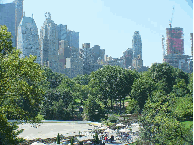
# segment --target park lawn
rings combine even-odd
[[[193,121],[185,121],[181,123],[184,124],[186,128],[190,128],[191,125],[193,125]]]

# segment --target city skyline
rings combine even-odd
[[[55,24],[60,24],[67,25],[67,28],[74,31],[79,32],[79,47],[80,49],[83,43],[90,43],[91,46],[100,45],[100,49],[105,49],[105,54],[114,58],[118,58],[122,56],[124,51],[128,48],[132,48],[132,37],[135,31],[139,31],[142,41],[142,58],[145,66],[151,66],[152,63],[157,62],[162,63],[163,56],[162,49],[162,35],[166,36],[166,28],[169,28],[169,21],[172,16],[172,8],[175,8],[172,21],[172,27],[179,27],[183,28],[184,38],[184,53],[191,56],[191,46],[190,33],[193,33],[193,16],[191,2],[189,5],[189,1],[180,1],[182,0],[173,1],[169,0],[159,1],[150,0],[141,2],[123,0],[123,1],[95,0],[75,1],[77,0],[67,1],[59,0],[57,3],[52,1],[45,0],[39,1],[35,0],[31,1],[23,1],[23,9],[26,17],[32,17],[32,14],[38,28],[38,32],[40,35],[40,29],[45,20],[45,12],[51,12],[51,18]],[[8,3],[13,2],[13,0],[4,0],[3,3]]]

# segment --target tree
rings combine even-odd
[[[144,107],[144,109],[141,117],[140,118],[140,122],[142,123],[143,127],[141,131],[141,139],[144,140],[148,140],[155,144],[178,144],[191,143],[192,141],[190,136],[191,136],[188,129],[184,129],[186,128],[177,120],[176,116],[174,116],[173,106],[176,106],[176,98],[172,96],[166,94],[163,90],[157,90],[152,93],[152,95],[148,99]],[[188,138],[187,136],[189,136],[189,140]]]
[[[109,66],[104,66],[104,67],[96,71],[91,73],[90,78],[89,87],[94,88],[96,88],[100,94],[100,98],[99,99],[103,101],[103,102],[107,109],[108,107],[108,98],[111,102],[111,111],[113,107],[113,101],[117,99],[119,95],[121,101],[121,98],[125,98],[126,94],[127,96],[131,90],[131,84],[132,86],[134,79],[137,77],[134,71],[128,71],[118,66],[111,66],[107,65]]]
[[[85,119],[88,120],[93,121],[97,121],[101,119],[102,117],[103,119],[105,115],[103,103],[102,105],[99,100],[95,97],[89,94],[87,101],[84,102],[84,109]]]
[[[6,119],[8,117],[19,120],[23,120],[33,122],[37,122],[36,117],[40,110],[40,104],[43,99],[42,95],[44,92],[43,88],[40,82],[46,79],[42,72],[44,72],[41,68],[39,64],[35,63],[36,56],[32,56],[21,58],[18,56],[22,53],[12,46],[11,37],[11,33],[7,31],[6,26],[0,26],[0,80],[1,78],[0,87],[1,87],[0,94],[0,114],[2,114],[1,118],[7,117],[3,120],[5,126],[0,130],[1,135],[6,134],[13,138],[15,141],[17,140],[10,131],[15,127],[9,123],[6,123]],[[6,136],[0,136],[1,140],[7,145],[9,138],[7,141],[4,137]],[[4,130],[5,128],[9,128],[8,130]]]
[[[131,93],[130,92],[130,97],[136,101],[138,105],[140,110],[139,109],[139,113],[141,113],[143,108],[144,108],[144,104],[145,104],[147,99],[152,92],[154,89],[155,91],[155,84],[149,76],[149,74],[148,73],[144,73],[144,74],[139,77],[139,78],[135,80],[132,86]]]
[[[193,73],[192,73],[190,74],[189,75],[189,82],[188,87],[190,96],[193,96]]]
[[[78,75],[72,79],[78,84],[83,85],[88,85],[88,84],[90,80],[90,79],[89,75],[85,74],[86,75]]]

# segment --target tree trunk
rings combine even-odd
[[[113,100],[111,96],[111,110],[113,110]]]
[[[83,100],[81,98],[81,105],[83,105]]]
[[[123,111],[124,109],[124,98],[123,100]]]
[[[121,95],[120,97],[120,115],[121,113]]]

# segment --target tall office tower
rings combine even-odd
[[[128,48],[124,53],[123,51],[123,61],[125,69],[126,68],[130,68],[128,67],[132,66],[133,54],[133,49],[132,48]]]
[[[65,25],[59,24],[57,27],[58,31],[58,35],[59,47],[59,70],[61,71],[58,71],[62,73],[66,67],[66,58],[70,58],[71,55],[69,54],[71,53],[70,50],[69,46],[67,45],[69,45],[67,39],[67,25]]]
[[[67,44],[65,40],[61,40],[60,42],[59,40],[59,60],[60,66],[59,64],[59,69],[63,69],[67,67],[65,67],[66,63],[66,58],[70,58],[71,56],[71,52],[69,47],[68,46],[68,42]]]
[[[44,22],[43,26],[41,27],[40,34],[40,38],[41,56],[41,65],[45,65],[50,67],[54,72],[58,72],[58,46],[59,48],[58,42],[58,38],[57,23],[56,25],[52,19],[51,21],[51,15],[49,12],[45,14],[46,20]]]
[[[143,66],[142,53],[142,44],[141,37],[139,33],[139,31],[135,31],[133,36],[132,45],[133,53],[132,68],[137,69],[137,68],[141,68]]]
[[[190,33],[191,46],[191,54],[193,58],[193,33]]]
[[[85,43],[83,44],[82,45],[82,54],[83,62],[84,64],[82,65],[86,66],[93,63],[94,61],[93,52],[91,47],[90,49],[90,43]]]
[[[133,54],[133,58],[140,59],[142,59],[142,44],[141,37],[139,33],[139,31],[135,31],[133,36],[132,43]]]
[[[58,24],[60,25],[57,26],[58,32],[58,37],[59,41],[63,40],[67,40],[67,25]]]
[[[25,17],[25,15],[24,15],[22,20],[19,26],[18,26],[17,43],[17,49],[20,49],[22,51],[22,55],[21,56],[23,57],[31,55],[37,56],[36,63],[39,63],[39,65],[41,61],[40,54],[40,49],[39,40],[38,29],[32,15],[32,19],[31,17]]]
[[[66,66],[67,70],[69,67],[69,72],[68,76],[71,78],[73,78],[77,76],[78,75],[82,75],[83,73],[83,61],[79,56],[79,32],[78,32],[67,30],[67,35],[68,49],[70,52],[70,57],[68,58],[66,58]]]
[[[167,55],[172,54],[182,54],[180,55],[184,54],[184,45],[183,32],[183,28],[177,27],[173,28],[166,28],[166,33],[167,41],[166,39],[167,47]]]
[[[8,29],[9,33],[10,31],[13,37],[12,39],[13,45],[13,47],[17,47],[17,29],[19,25],[19,23],[20,23],[23,16],[23,0],[16,0],[11,3],[1,4],[0,5],[0,25],[6,25]]]
[[[93,59],[92,63],[95,63],[93,64],[97,63],[98,60],[100,60],[104,61],[105,49],[100,49],[100,46],[98,45],[94,45],[94,47],[92,47],[92,56],[91,56]]]
[[[71,58],[79,58],[79,32],[78,32],[67,30],[67,37],[68,45],[71,51]]]
[[[100,59],[104,61],[105,51],[105,49],[100,49]]]
[[[92,55],[93,59],[93,62],[91,63],[97,63],[97,61],[100,56],[100,46],[98,45],[94,45],[94,47],[92,47],[92,53],[93,57]]]
[[[82,49],[80,50],[81,52],[81,56],[83,60],[83,74],[90,74],[91,66],[93,64],[94,60],[92,48],[90,48],[90,43],[85,43],[83,44],[82,45]]]

